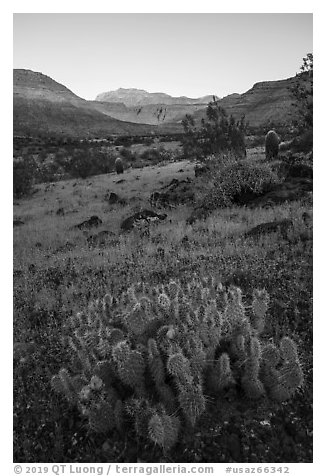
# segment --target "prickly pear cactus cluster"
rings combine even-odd
[[[272,342],[265,343],[260,336],[264,330],[270,297],[265,290],[255,290],[250,307],[244,305],[241,289],[234,287],[227,291],[211,277],[206,279],[195,279],[187,284],[182,284],[176,280],[153,288],[142,283],[130,287],[118,300],[108,294],[102,299],[91,303],[87,310],[71,317],[67,331],[67,343],[71,350],[71,368],[62,370],[51,379],[54,390],[63,395],[87,418],[90,428],[96,432],[107,433],[115,429],[122,433],[132,423],[138,435],[146,437],[167,451],[180,439],[180,428],[190,426],[194,427],[207,408],[207,396],[221,398],[229,388],[235,387],[242,397],[253,399],[268,397],[280,402],[290,398],[303,383],[303,375],[295,343],[288,337],[284,337],[277,348]]]

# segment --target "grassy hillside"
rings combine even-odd
[[[216,210],[206,219],[189,225],[185,222],[192,209],[190,205],[158,211],[167,213],[167,219],[145,230],[136,229],[128,233],[121,233],[120,224],[130,213],[149,207],[149,194],[175,178],[194,178],[194,165],[188,161],[127,171],[122,175],[112,174],[97,176],[84,180],[73,180],[39,185],[35,195],[14,203],[14,217],[25,223],[14,228],[14,462],[239,462],[312,462],[312,250],[311,231],[302,220],[302,212],[312,212],[303,200],[265,208],[232,207]],[[208,410],[198,423],[194,431],[167,454],[163,454],[159,448],[138,440],[133,433],[121,437],[114,432],[111,437],[96,435],[88,431],[85,421],[66,401],[51,390],[50,379],[61,367],[69,365],[71,356],[63,338],[68,317],[86,307],[89,301],[103,296],[108,290],[117,296],[131,284],[139,281],[153,285],[167,282],[170,278],[188,280],[195,276],[212,275],[225,286],[240,285],[246,303],[250,302],[253,289],[265,288],[271,297],[266,328],[266,338],[278,343],[282,335],[290,335],[298,345],[305,376],[305,386],[289,401],[280,405],[265,400],[257,402],[237,398],[231,393],[218,400],[207,396]],[[295,227],[285,236],[279,231],[256,238],[246,237],[244,233],[258,224],[291,217]],[[96,214],[103,222],[100,228],[82,231],[72,227]],[[105,244],[90,246],[86,238],[103,230],[109,231]],[[108,191],[119,193],[126,203],[111,205],[104,199]],[[249,160],[264,161],[263,150],[249,152]],[[204,183],[197,180],[193,189],[199,195]]]
[[[123,99],[113,93],[113,97],[99,95],[96,101],[87,101],[77,96],[63,85],[42,74],[27,70],[14,70],[14,134],[35,136],[40,134],[59,135],[83,138],[88,137],[99,137],[104,138],[111,134],[130,134],[134,135],[149,134],[157,132],[170,134],[183,132],[181,121],[188,114],[193,114],[198,124],[205,115],[207,103],[212,97],[206,97],[192,100],[188,98],[173,98],[164,94],[150,95],[144,102],[138,98],[138,93],[142,96],[142,92],[137,90],[126,90],[128,99],[124,104]],[[294,77],[285,80],[260,82],[243,94],[232,94],[218,101],[220,106],[237,119],[244,114],[251,127],[258,127],[271,122],[278,124],[288,122],[292,112],[292,99],[288,88],[293,85]],[[169,98],[165,105],[163,98]]]
[[[85,138],[90,137],[106,137],[111,134],[148,134],[156,127],[120,121],[103,114],[91,108],[79,107],[67,101],[59,103],[41,99],[35,99],[31,100],[23,97],[14,97],[14,135],[25,135],[29,136],[42,135],[55,135]]]
[[[92,102],[87,101],[79,97],[63,85],[40,73],[28,70],[16,69],[13,72],[13,88],[14,98],[13,109],[14,135],[28,135],[32,136],[45,135],[54,135],[84,138],[97,136],[106,137],[110,134],[136,134],[150,133],[153,127],[120,121],[102,113],[92,106]]]
[[[230,95],[220,100],[219,105],[225,109],[228,115],[232,115],[239,120],[244,114],[251,127],[257,127],[272,122],[276,124],[283,124],[289,122],[294,113],[293,104],[293,98],[290,93],[289,88],[294,84],[294,77],[289,79],[276,81],[269,81],[257,83],[250,89],[244,93],[239,95]],[[205,115],[205,109],[197,111],[194,115],[195,120],[199,122]]]

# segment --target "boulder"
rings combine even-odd
[[[152,193],[149,199],[151,206],[173,207],[177,205],[186,203],[193,202],[195,197],[191,180],[189,178],[185,180],[172,179],[170,183],[161,187],[161,189]]]
[[[76,228],[81,230],[86,229],[92,228],[93,227],[97,227],[103,223],[101,219],[97,216],[91,216],[90,219],[83,222],[74,226],[73,228]]]
[[[13,222],[13,227],[24,225],[24,222],[22,220],[18,219],[14,219]]]
[[[121,198],[119,195],[114,192],[107,192],[107,193],[104,198],[109,204],[120,204],[124,205],[126,204],[126,200]]]
[[[121,229],[124,231],[129,231],[135,227],[133,226],[135,226],[141,222],[144,222],[148,224],[158,222],[166,219],[168,215],[164,214],[158,214],[154,212],[151,210],[144,210],[139,212],[138,212],[131,216],[125,219],[121,224]]]
[[[280,232],[283,238],[286,238],[288,232],[293,226],[292,220],[288,219],[278,220],[278,221],[262,223],[256,226],[245,233],[245,237],[258,237],[264,234]]]

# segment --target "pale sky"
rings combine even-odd
[[[169,14],[161,13],[115,14],[111,13],[95,14],[82,14],[29,13],[14,15],[14,68],[22,68],[40,72],[63,84],[82,98],[94,100],[97,94],[122,87],[144,89],[150,92],[163,92],[176,96],[198,97],[211,94],[221,97],[234,92],[243,93],[252,87],[255,82],[283,79],[293,76],[298,72],[304,56],[313,50],[312,14],[300,13],[223,14],[219,13],[201,14]]]

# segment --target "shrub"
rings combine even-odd
[[[116,146],[121,146],[128,147],[132,145],[133,144],[133,140],[132,137],[128,136],[120,136],[115,139],[114,144]]]
[[[295,138],[292,142],[291,149],[295,152],[302,152],[306,153],[312,151],[313,147],[313,129],[311,128],[302,133],[301,135]]]
[[[277,174],[273,172],[269,164],[253,162],[246,159],[240,159],[232,154],[218,156],[213,162],[211,158],[208,163],[210,168],[210,181],[208,193],[204,193],[204,200],[206,207],[213,209],[217,207],[225,207],[234,204],[245,204],[248,198],[254,198],[262,194],[271,189],[271,187],[279,182]]]
[[[125,161],[132,162],[136,160],[136,155],[129,149],[125,147],[122,147],[122,148],[119,152],[122,157]]]
[[[75,149],[69,163],[69,171],[73,177],[77,177],[86,178],[92,174],[92,163],[88,154],[83,150]]]
[[[141,160],[150,162],[152,164],[157,164],[164,161],[168,161],[172,159],[173,158],[173,154],[172,152],[165,149],[162,146],[158,148],[149,148],[144,151],[140,156]]]
[[[313,129],[313,54],[309,53],[303,59],[303,63],[300,69],[300,72],[296,74],[295,80],[293,86],[290,87],[290,91],[295,101],[294,105],[297,113],[293,123],[298,133],[300,134],[304,133],[308,129]]]
[[[30,156],[17,159],[15,158],[13,162],[13,193],[15,198],[20,198],[29,194],[32,190],[37,170],[37,164],[34,158]]]
[[[194,279],[184,286],[178,280],[152,288],[142,283],[132,286],[118,299],[108,294],[103,298],[91,303],[85,311],[71,317],[66,333],[71,351],[70,369],[62,369],[52,379],[52,387],[72,404],[77,406],[93,431],[108,434],[114,429],[124,433],[131,421],[138,436],[147,438],[167,451],[183,436],[181,428],[194,427],[206,410],[207,404],[206,393],[218,398],[219,407],[223,402],[224,391],[233,386],[235,391],[241,387],[237,397],[258,400],[267,396],[278,402],[282,402],[292,397],[298,387],[303,384],[303,375],[295,344],[289,337],[283,337],[278,347],[269,341],[265,342],[260,336],[264,328],[270,298],[265,290],[254,291],[249,313],[243,303],[241,289],[232,287],[227,294],[220,283],[210,278]]]
[[[202,120],[200,129],[197,129],[193,116],[187,115],[182,123],[184,128],[184,136],[182,142],[184,154],[186,158],[194,158],[202,160],[208,155],[229,151],[233,151],[240,156],[246,156],[245,137],[245,130],[246,128],[244,115],[241,120],[236,122],[233,116],[228,117],[225,110],[219,106],[214,97],[214,101],[209,103],[206,112],[207,120]]]
[[[112,172],[114,169],[114,156],[110,153],[104,153],[95,149],[89,149],[83,148],[81,149],[74,149],[71,157],[67,165],[67,169],[73,177],[78,177],[85,178],[90,176],[95,175]]]

